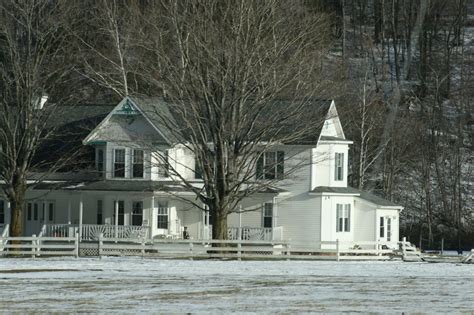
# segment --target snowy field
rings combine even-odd
[[[389,262],[333,262],[311,261],[197,261],[146,259],[139,258],[64,259],[0,259],[0,312],[39,313],[48,312],[135,313],[176,313],[197,312],[226,313],[230,312],[257,313],[340,312],[344,311],[363,312],[469,313],[474,312],[474,265]]]

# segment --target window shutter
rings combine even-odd
[[[340,176],[339,180],[343,180],[344,178],[344,153],[340,153]],[[350,209],[350,204],[349,206],[349,211]]]
[[[341,232],[341,226],[340,222],[342,218],[342,206],[341,204],[337,204],[336,207],[336,232]]]
[[[284,151],[277,151],[277,179],[284,179]]]
[[[345,229],[345,231],[350,232],[351,218],[351,206],[350,204],[346,204],[345,206],[346,210],[346,214],[345,216],[347,219]]]

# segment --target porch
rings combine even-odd
[[[100,233],[105,238],[136,239],[164,238],[165,239],[182,239],[184,234],[168,233],[153,235],[150,226],[118,225],[100,224],[44,224],[38,236],[41,237],[74,237],[78,232],[81,241],[94,241],[99,239]],[[248,227],[228,227],[228,240],[234,240],[271,241],[283,241],[283,227],[270,228]],[[204,240],[208,240],[212,239],[212,226],[204,226],[198,238]]]

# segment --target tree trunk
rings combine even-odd
[[[23,232],[23,215],[22,206],[23,202],[22,202],[21,198],[14,198],[17,200],[10,201],[11,205],[11,218],[10,235],[14,237],[22,236]]]
[[[26,183],[21,179],[17,179],[18,182],[13,185],[12,189],[13,191],[7,196],[11,206],[10,233],[11,236],[16,237],[23,235],[23,206],[25,198],[26,190]]]
[[[214,222],[213,221],[212,234],[212,238],[214,239],[223,240],[227,240],[228,238],[227,217],[228,216],[223,213],[222,209],[218,209],[220,210],[215,211]]]

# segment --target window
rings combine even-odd
[[[257,161],[256,170],[256,175],[257,179],[284,179],[284,151],[277,151],[275,152],[265,152],[261,154]]]
[[[125,149],[115,149],[114,152],[114,177],[120,178],[124,178],[125,176]]]
[[[96,167],[98,172],[102,173],[104,170],[104,150],[102,149],[97,149],[96,154]]]
[[[132,225],[137,226],[141,226],[143,221],[143,202],[141,201],[136,201],[132,203]]]
[[[343,175],[344,161],[344,153],[335,153],[335,180],[338,181],[342,181],[343,179],[344,173]]]
[[[2,200],[0,200],[0,224],[4,224],[5,222],[5,202]]]
[[[199,164],[199,160],[195,157],[194,159],[195,165],[194,169],[195,179],[203,179],[203,170],[200,163]]]
[[[273,226],[273,204],[271,203],[265,203],[263,209],[263,227],[266,228],[272,228]]]
[[[391,240],[391,218],[387,218],[387,241],[390,242]]]
[[[380,217],[380,226],[379,235],[381,238],[385,237],[385,231],[384,222],[384,218],[382,217]]]
[[[157,229],[168,229],[168,221],[169,216],[168,211],[168,207],[167,203],[159,203],[158,206]]]
[[[212,225],[213,220],[212,218],[212,214],[207,205],[203,205],[204,210],[203,214],[204,218],[204,224],[205,226],[209,226]]]
[[[118,203],[118,225],[124,225],[124,202],[123,200],[119,200]],[[115,224],[115,209],[117,202],[118,201],[114,201],[114,207],[113,224]]]
[[[349,204],[337,204],[336,207],[336,232],[350,232],[350,211],[351,205]]]
[[[33,214],[34,213],[33,217],[36,222],[38,219],[38,204],[36,203],[34,203],[34,210]]]
[[[30,221],[32,220],[32,204],[30,203],[28,203],[27,212],[27,220]]]
[[[158,176],[161,177],[168,177],[169,175],[169,160],[168,151],[165,151],[158,155],[159,164],[158,167]]]
[[[48,220],[49,222],[53,222],[54,220],[54,203],[50,202],[48,204]]]
[[[102,224],[103,220],[103,201],[101,200],[97,200],[97,210],[96,223],[98,224]],[[115,212],[115,209],[114,210]]]
[[[144,151],[142,150],[133,150],[132,174],[133,179],[134,178],[143,178],[144,172]]]

